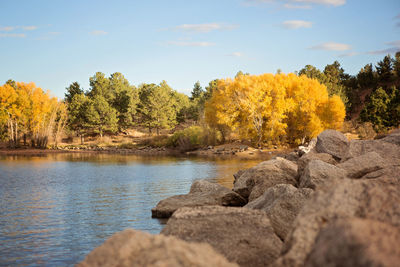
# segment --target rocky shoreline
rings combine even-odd
[[[175,196],[162,200],[152,210],[152,217],[170,219],[159,235],[151,235],[132,230],[126,230],[113,235],[102,245],[91,252],[78,266],[255,266],[399,266],[400,257],[400,129],[379,140],[348,140],[342,133],[331,130],[324,131],[307,147],[300,149],[299,153],[291,153],[284,157],[276,157],[234,175],[233,190],[202,180],[194,182],[188,194]]]

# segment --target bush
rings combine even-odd
[[[188,151],[197,149],[205,145],[204,140],[204,131],[201,127],[197,126],[192,126],[183,130],[175,132],[168,140],[168,145],[174,147],[176,147],[183,151]]]

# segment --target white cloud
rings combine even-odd
[[[286,3],[286,4],[283,5],[284,8],[291,9],[310,9],[312,8],[311,5],[298,5]]]
[[[340,56],[338,57],[350,57],[358,55],[358,53],[353,51],[350,52],[338,55]]]
[[[3,26],[5,27],[0,27],[0,31],[12,31],[17,27],[13,26]]]
[[[340,6],[346,4],[346,0],[291,0],[291,2],[303,3],[310,4],[320,4],[325,5]]]
[[[26,31],[30,31],[35,30],[39,27],[35,26],[31,25],[33,26],[6,26],[0,27],[0,31],[13,31],[17,29],[21,29]]]
[[[99,36],[103,35],[107,35],[108,33],[108,32],[101,30],[95,30],[89,33],[92,35]]]
[[[314,46],[313,46],[308,49],[317,50],[321,50],[338,51],[343,51],[350,50],[351,48],[351,46],[347,44],[338,43],[332,42],[327,42]]]
[[[170,45],[180,46],[197,47],[205,47],[214,46],[215,44],[216,43],[206,42],[194,42],[176,41],[171,41],[166,43]]]
[[[288,21],[284,21],[282,24],[282,26],[288,29],[308,28],[312,27],[312,22],[300,20],[290,20]]]
[[[239,27],[240,26],[232,24],[214,23],[207,23],[203,24],[183,24],[172,28],[170,29],[190,32],[207,33],[212,31],[219,30],[231,30],[235,29]]]
[[[400,51],[400,40],[398,40],[394,41],[385,43],[387,46],[391,46],[388,48],[379,50],[369,51],[368,50],[367,54],[395,54],[395,53]]]
[[[8,37],[13,38],[24,38],[27,36],[23,33],[0,33],[0,38],[2,37],[4,38]]]
[[[236,57],[243,57],[244,56],[243,53],[239,52],[234,52],[232,53],[227,55],[227,56]]]
[[[22,26],[19,28],[22,28],[23,30],[30,31],[35,30],[39,27],[35,26]]]

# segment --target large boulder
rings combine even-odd
[[[243,197],[229,189],[223,186],[203,180],[198,180],[193,183],[190,190],[189,194],[183,195],[176,195],[160,201],[152,211],[152,218],[168,218],[178,209],[182,207],[192,207],[210,205],[233,206],[244,206],[247,202]]]
[[[346,171],[349,178],[360,178],[369,173],[377,171],[382,169],[386,167],[387,163],[378,153],[374,152],[368,152],[361,155],[350,159],[336,166]]]
[[[278,158],[271,160],[263,162],[247,170],[238,177],[235,181],[233,190],[242,196],[250,201],[254,200],[260,196],[269,188],[275,185],[280,184],[289,184],[296,185],[297,165],[291,161],[278,157]]]
[[[362,179],[372,179],[381,178],[379,179],[386,178],[395,178],[400,179],[400,164],[398,165],[394,165],[388,166],[382,169],[372,172],[369,173],[363,176]]]
[[[309,267],[332,266],[353,267],[372,266],[370,267],[393,266],[399,266],[400,262],[400,229],[389,224],[373,220],[354,218],[350,219],[344,219],[333,222],[319,232],[312,250],[307,259],[305,266]]]
[[[385,137],[379,140],[391,143],[400,146],[400,129],[397,129],[395,130]]]
[[[112,266],[128,267],[133,266],[145,266],[186,267],[197,266],[201,267],[216,266],[237,266],[236,264],[228,262],[224,257],[216,252],[212,247],[207,244],[196,244],[183,241],[173,237],[168,237],[161,235],[154,235],[130,229],[116,233],[102,244],[87,255],[85,259],[80,263],[76,267],[89,267]]]
[[[342,162],[347,161],[348,159],[360,156],[369,152],[375,152],[390,163],[394,159],[398,161],[400,158],[400,150],[398,145],[380,140],[352,140],[350,142],[348,150],[345,156],[342,160]]]
[[[349,142],[345,135],[337,131],[333,130],[324,130],[317,138],[317,142],[315,148],[318,153],[326,153],[331,155],[337,159],[341,159],[345,156],[348,149]]]
[[[331,180],[336,179],[343,179],[347,177],[346,171],[333,165],[332,165],[320,160],[311,160],[306,167],[303,172],[299,179],[299,188],[310,188],[315,190]]]
[[[310,152],[302,156],[297,162],[298,168],[298,173],[300,177],[306,167],[310,161],[315,160],[320,160],[327,163],[332,165],[336,165],[337,163],[335,159],[334,159],[332,155],[325,153],[317,153],[313,151]]]
[[[387,223],[396,227],[400,227],[400,188],[400,179],[372,179],[368,180],[367,179],[335,179],[331,180],[330,184],[315,192],[313,196],[301,210],[296,219],[293,225],[293,229],[289,234],[285,242],[281,257],[275,263],[276,266],[303,266],[307,256],[313,248],[317,236],[320,230],[333,221],[340,218],[349,218],[354,217],[371,219]]]
[[[263,210],[267,213],[275,232],[283,241],[291,229],[294,220],[306,201],[311,197],[313,190],[306,188],[299,189],[289,184],[279,184],[270,188],[260,197],[244,206],[246,208]]]
[[[184,240],[192,242],[205,242],[214,247],[214,249],[226,257],[229,261],[238,263],[241,266],[267,266],[275,260],[278,256],[282,247],[282,242],[274,232],[266,213],[262,211],[242,208],[214,206],[202,206],[204,207],[186,208],[181,208],[174,213],[161,233],[165,235],[172,235]]]

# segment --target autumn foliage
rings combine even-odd
[[[10,145],[17,146],[22,138],[25,144],[29,138],[32,146],[45,147],[50,137],[59,133],[65,125],[66,112],[64,104],[58,101],[57,98],[51,96],[49,92],[44,91],[33,83],[25,83],[11,81],[0,87],[0,125],[7,125],[2,129],[7,129],[7,134]]]
[[[249,139],[258,144],[265,142],[276,143],[288,142],[293,143],[299,143],[316,136],[325,129],[340,129],[345,116],[345,107],[339,96],[328,97],[327,87],[321,84],[315,79],[308,78],[304,75],[300,76],[293,74],[263,74],[261,75],[240,75],[233,79],[219,80],[217,88],[205,106],[205,119],[210,126],[225,132],[230,131],[236,132],[243,139]]]

